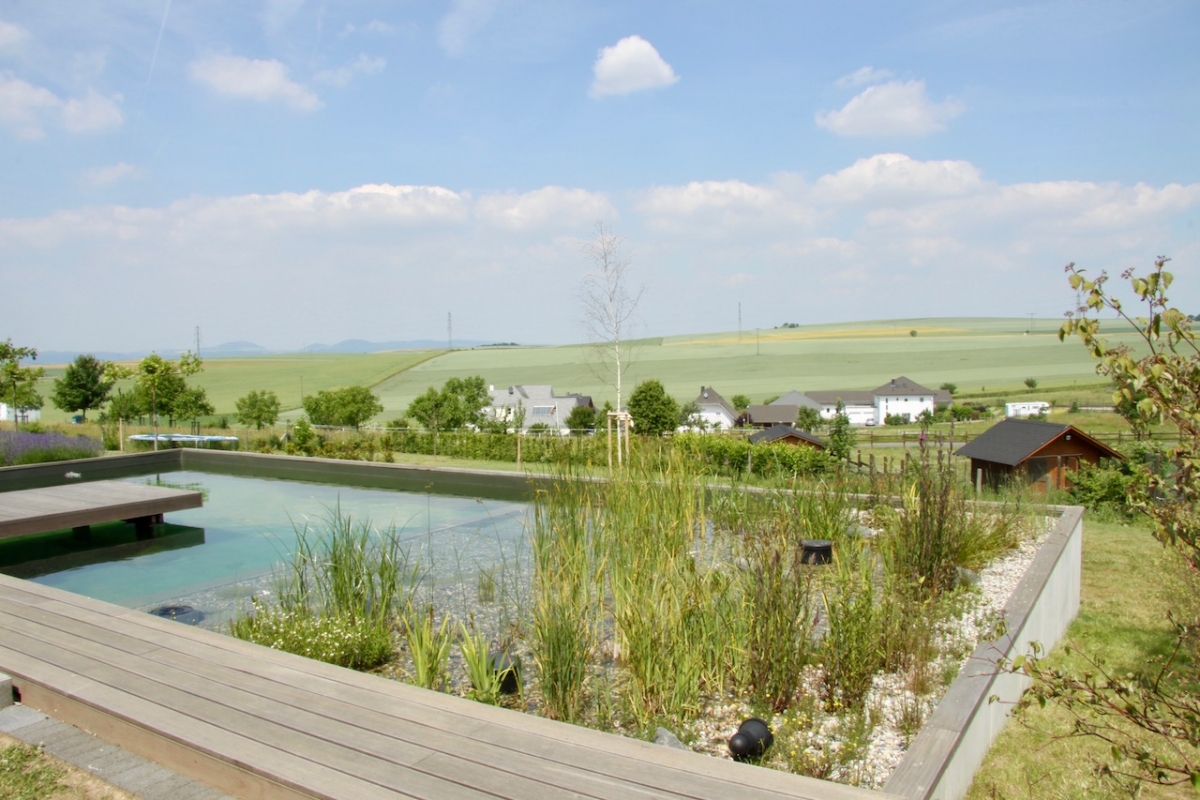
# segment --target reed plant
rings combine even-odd
[[[460,623],[459,643],[467,674],[472,687],[467,694],[469,698],[485,704],[496,705],[500,699],[503,676],[495,670],[491,662],[488,641],[482,634],[470,628],[464,623]]]
[[[417,685],[427,689],[440,690],[445,686],[452,639],[449,616],[443,616],[440,623],[436,623],[434,606],[429,605],[419,609],[409,605],[404,616],[404,633],[412,665],[412,678]]]
[[[742,689],[764,706],[777,713],[790,706],[800,686],[802,669],[811,661],[815,621],[814,568],[803,563],[803,551],[801,543],[776,529],[767,534],[747,538],[748,568],[742,572],[742,591],[745,620],[744,669],[736,676]]]
[[[1020,503],[1002,503],[984,507],[972,501],[969,487],[965,485],[943,451],[938,450],[936,458],[925,457],[910,472],[910,481],[902,499],[902,507],[893,512],[878,512],[875,519],[886,529],[882,542],[889,573],[914,596],[931,597],[947,592],[955,586],[959,567],[978,569],[1006,550],[1016,546],[1020,540]]]
[[[876,673],[885,665],[886,657],[882,635],[887,604],[881,603],[875,582],[875,559],[864,543],[853,547],[844,547],[835,554],[833,581],[822,593],[827,625],[821,644],[821,652],[826,690],[826,701],[829,708],[861,709]]]
[[[395,528],[376,529],[367,521],[357,522],[335,505],[315,530],[307,524],[296,528],[296,549],[288,566],[274,576],[274,596],[270,600],[256,600],[251,610],[231,621],[231,633],[238,637],[297,654],[357,669],[369,669],[393,658],[392,634],[398,609],[407,606],[418,581],[418,565],[412,564]]]

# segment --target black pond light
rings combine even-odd
[[[205,612],[188,605],[165,605],[152,610],[148,613],[156,616],[190,625],[197,625],[207,617]]]
[[[500,693],[510,695],[518,693],[520,686],[520,679],[521,663],[519,659],[507,651],[496,651],[489,654],[489,665],[491,669],[499,678]]]
[[[825,539],[803,539],[802,543],[802,562],[806,564],[828,564],[832,561],[833,541]]]
[[[773,734],[767,724],[759,718],[749,718],[742,722],[737,733],[728,740],[728,747],[735,760],[744,762],[760,758],[770,748],[774,739]]]

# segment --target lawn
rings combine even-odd
[[[1100,657],[1108,668],[1118,674],[1137,670],[1169,650],[1175,639],[1166,614],[1179,597],[1182,585],[1178,563],[1168,558],[1145,524],[1100,523],[1085,517],[1081,603],[1079,614],[1064,638],[1082,652]],[[1105,743],[1090,739],[1055,738],[1070,729],[1066,714],[1048,707],[1028,714],[1027,725],[1012,720],[990,750],[968,796],[969,800],[1044,798],[1048,800],[1084,800],[1129,797],[1129,793],[1096,776],[1093,766],[1108,752]],[[1152,786],[1144,788],[1143,797],[1196,797],[1193,791]],[[1086,667],[1079,658],[1064,656],[1062,643],[1050,658],[1055,665],[1067,665],[1080,674]]]

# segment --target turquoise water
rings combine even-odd
[[[519,563],[525,547],[528,504],[520,502],[182,471],[123,480],[200,490],[205,494],[204,507],[167,514],[155,540],[137,541],[131,525],[120,523],[94,528],[89,541],[79,541],[68,531],[0,543],[0,572],[128,607],[147,609],[169,604],[187,604],[203,610],[211,623],[224,620],[250,597],[270,590],[272,573],[287,563],[296,546],[296,529],[324,530],[322,524],[339,506],[342,515],[379,529],[395,528],[411,557],[420,563],[427,583],[445,586],[472,579],[482,570]]]

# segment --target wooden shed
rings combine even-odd
[[[785,443],[800,446],[808,446],[823,450],[827,447],[826,442],[812,434],[784,424],[776,424],[750,436],[748,441],[752,444]]]
[[[1080,461],[1096,464],[1103,458],[1124,458],[1121,454],[1070,425],[1014,418],[1003,420],[957,451],[957,455],[971,459],[971,475],[977,479],[982,471],[982,481],[995,489],[1012,479],[1032,485],[1064,489],[1070,486],[1070,475],[1079,468]]]

